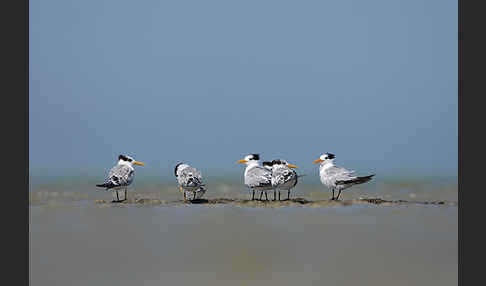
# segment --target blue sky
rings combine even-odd
[[[29,88],[30,92],[30,171],[42,169],[55,173],[73,169],[104,170],[111,167],[120,152],[147,163],[147,169],[159,172],[169,172],[178,161],[187,161],[203,169],[241,171],[232,164],[248,153],[260,153],[264,159],[281,158],[311,168],[311,162],[324,152],[336,153],[336,162],[350,168],[385,173],[404,171],[431,173],[457,173],[457,118],[457,37],[457,1],[348,1],[99,1],[33,0],[30,4]]]

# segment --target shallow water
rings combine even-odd
[[[68,187],[61,184],[38,186],[30,195],[30,281],[32,285],[189,285],[195,283],[199,285],[297,285],[421,285],[458,285],[458,224],[457,205],[421,205],[411,204],[391,206],[369,204],[337,205],[313,208],[291,206],[276,208],[261,208],[227,205],[129,205],[95,204],[96,199],[111,200],[111,194],[86,188],[81,185]],[[376,197],[425,201],[436,200],[457,201],[457,186],[415,182],[403,183],[391,183],[360,186],[344,194],[343,199],[348,200],[364,197]],[[170,201],[182,199],[174,186],[155,186],[133,187],[128,197],[151,197]],[[248,198],[248,192],[236,184],[224,182],[208,188],[207,197]],[[311,200],[327,199],[329,194],[312,185],[301,185],[294,195]]]

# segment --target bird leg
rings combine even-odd
[[[281,200],[280,195],[280,189],[278,192],[278,200],[280,201]]]
[[[265,191],[266,202],[267,201],[268,201],[267,191]]]
[[[125,200],[127,200],[127,188],[125,188]]]
[[[262,199],[263,191],[261,191],[259,200],[261,201]]]
[[[192,193],[194,194],[193,199],[194,201],[196,198],[196,192]]]
[[[290,190],[288,190],[288,199],[286,200],[290,200]]]
[[[186,201],[186,194],[183,190],[182,186],[179,187],[180,192],[182,192],[183,193],[184,201]]]
[[[332,196],[331,200],[332,200],[336,199],[334,197],[334,187],[332,190]]]
[[[273,199],[275,202],[276,198],[276,190],[274,190],[274,199]]]
[[[181,185],[179,188],[180,190],[183,194],[184,201],[187,201],[187,197],[186,193],[182,187]]]
[[[341,190],[339,190],[336,200],[338,200],[341,193]]]
[[[254,188],[252,191],[253,191],[252,196],[252,200],[254,200],[255,192]]]

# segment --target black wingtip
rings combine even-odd
[[[371,175],[359,177],[357,179],[358,182],[367,182],[371,180],[374,175],[375,177],[375,174],[373,174]]]
[[[373,174],[371,175],[358,177],[350,180],[335,181],[337,185],[354,184],[360,184],[365,183],[371,180],[372,178],[375,174]]]
[[[108,183],[98,184],[95,186],[100,187],[108,189],[115,187],[116,185],[111,182],[106,182]]]

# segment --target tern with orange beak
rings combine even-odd
[[[255,190],[265,192],[272,189],[271,181],[272,175],[271,171],[259,165],[260,158],[259,154],[252,154],[245,156],[245,158],[236,162],[237,163],[242,163],[246,164],[244,175],[244,182],[247,187],[252,191],[252,200],[254,200]]]
[[[134,176],[134,169],[133,165],[144,165],[144,163],[136,161],[131,157],[126,155],[119,155],[118,162],[109,172],[107,180],[102,184],[98,184],[95,186],[105,188],[105,190],[110,190],[115,191],[114,196],[114,200],[111,202],[119,202],[123,201],[127,199],[127,187],[133,182]],[[118,190],[125,189],[123,200],[120,200]]]
[[[354,185],[364,183],[370,181],[374,175],[374,174],[367,176],[358,177],[353,175],[355,171],[350,171],[345,169],[341,167],[335,166],[333,162],[335,158],[335,155],[330,153],[324,153],[316,160],[312,162],[315,164],[320,163],[319,170],[320,179],[323,185],[324,185],[332,191],[332,196],[331,200],[338,200],[342,190],[346,189]],[[334,196],[335,191],[339,192],[336,198]]]
[[[274,189],[274,200],[276,200],[276,195],[275,191],[278,191],[279,202],[280,200],[280,191],[283,190],[283,191],[287,190],[288,194],[287,200],[290,200],[290,190],[295,187],[298,181],[298,177],[297,172],[290,168],[298,168],[298,166],[291,164],[284,160],[277,159],[271,162],[272,170],[272,178],[271,182]]]

